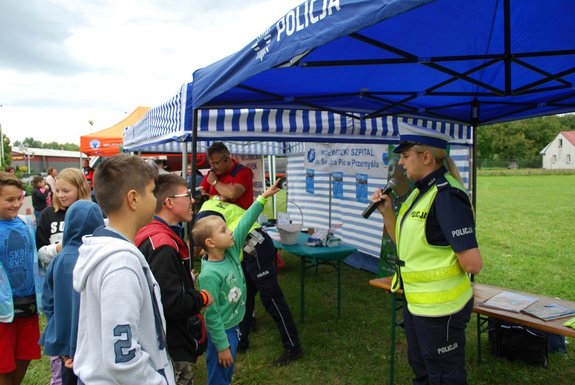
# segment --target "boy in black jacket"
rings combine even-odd
[[[197,291],[194,287],[189,249],[182,237],[182,228],[178,223],[191,221],[193,199],[187,188],[187,183],[185,179],[173,174],[161,174],[158,178],[154,192],[157,202],[155,219],[136,234],[135,243],[146,258],[155,277],[160,287],[163,307],[167,325],[167,349],[174,362],[177,385],[184,385],[193,384],[192,363],[196,361],[195,343],[188,328],[188,320],[199,313],[201,309],[210,305],[213,301],[211,294],[205,290]]]

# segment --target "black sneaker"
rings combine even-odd
[[[249,340],[245,340],[245,341],[240,340],[238,343],[237,351],[238,353],[242,353],[246,352],[249,348]]]
[[[285,349],[281,356],[276,360],[275,359],[274,363],[276,366],[283,366],[288,364],[302,357],[304,353],[300,345],[297,346],[291,349]]]

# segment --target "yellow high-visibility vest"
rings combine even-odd
[[[422,316],[440,316],[452,314],[462,309],[473,296],[472,286],[469,277],[460,266],[455,253],[450,246],[440,246],[432,245],[427,242],[425,230],[429,211],[434,201],[439,188],[435,184],[419,198],[412,208],[412,204],[419,194],[419,190],[415,189],[402,206],[398,214],[396,229],[396,242],[399,259],[405,264],[400,267],[401,280],[408,308],[412,314]],[[464,190],[460,183],[447,172],[445,178],[451,186]],[[399,277],[394,275],[394,282],[398,282]]]

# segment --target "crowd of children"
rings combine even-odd
[[[104,160],[93,174],[95,203],[90,200],[91,187],[80,169],[63,169],[55,178],[55,189],[49,188],[41,177],[33,179],[36,226],[27,216],[18,216],[22,203],[22,182],[14,175],[0,170],[0,384],[20,385],[31,360],[40,359],[42,344],[44,353],[51,356],[52,384],[193,384],[192,364],[204,351],[203,340],[194,337],[207,329],[206,359],[209,384],[230,384],[238,343],[238,328],[246,310],[246,283],[240,261],[240,254],[250,229],[263,209],[266,199],[280,190],[274,183],[252,204],[232,233],[221,214],[206,210],[193,223],[192,235],[195,243],[203,248],[202,271],[197,281],[192,269],[188,247],[184,240],[181,222],[191,222],[193,200],[184,178],[172,174],[158,175],[158,171],[139,157],[122,154]],[[40,309],[45,314],[47,323],[41,336],[38,316]]]

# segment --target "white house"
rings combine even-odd
[[[544,169],[575,169],[575,131],[561,131],[540,153],[543,157],[542,165]]]

